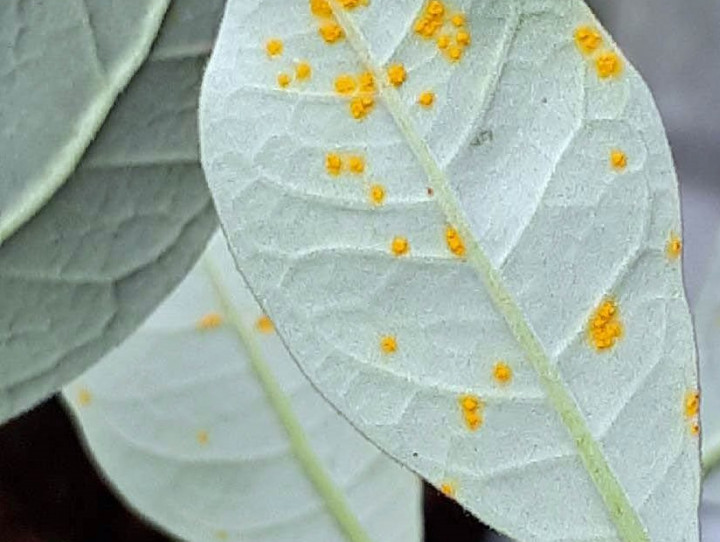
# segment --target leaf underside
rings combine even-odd
[[[0,255],[0,421],[16,416],[70,381],[133,331],[180,281],[193,264],[216,227],[216,217],[199,163],[196,108],[202,73],[218,25],[224,1],[189,0],[173,4],[147,63],[142,67],[118,101],[78,167],[46,206],[2,245]]]
[[[138,332],[63,392],[84,434],[90,452],[123,498],[136,510],[172,534],[190,542],[232,541],[263,542],[412,542],[421,540],[420,485],[416,477],[396,464],[369,443],[323,400],[295,365],[237,273],[223,237],[217,236],[196,268]]]
[[[680,269],[681,232],[676,178],[664,132],[648,88],[580,0],[330,1],[331,16],[320,2],[276,0],[231,0],[203,85],[200,116],[203,165],[236,262],[305,373],[329,400],[374,442],[437,486],[451,492],[468,510],[519,541],[698,541],[699,457],[694,396],[697,386],[694,345]],[[300,61],[313,66],[311,79],[295,76]],[[438,32],[421,22],[440,19]]]

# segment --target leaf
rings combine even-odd
[[[713,263],[698,301],[696,311],[696,323],[700,363],[700,370],[703,393],[701,407],[703,439],[702,446],[704,470],[707,477],[704,487],[704,498],[720,509],[720,472],[716,472],[720,464],[720,238],[719,236],[713,254]]]
[[[0,247],[0,422],[22,412],[74,378],[134,330],[181,280],[200,254],[216,225],[215,214],[199,163],[196,107],[202,75],[224,4],[223,0],[186,0],[174,2],[150,58],[118,100],[98,136],[71,177],[43,209]]]
[[[377,445],[436,485],[455,484],[456,499],[474,514],[519,541],[698,541],[699,447],[695,432],[697,379],[692,329],[682,285],[679,254],[682,248],[676,179],[666,139],[649,90],[581,0],[373,1],[231,0],[200,93],[201,157],[236,262],[305,373],[328,399]],[[310,64],[311,79],[291,77],[297,59]],[[282,40],[284,54],[269,56]]]
[[[197,267],[137,333],[64,391],[96,460],[116,488],[132,506],[172,534],[192,542],[219,540],[270,541],[420,541],[420,486],[417,479],[368,443],[318,395],[293,362],[237,273],[222,236],[218,235]]]
[[[35,0],[8,0],[0,6],[0,88],[3,96],[0,105],[0,146],[3,150],[3,172],[0,181],[0,244],[36,213],[68,178],[102,124],[117,96],[146,58],[169,4],[169,0],[126,0],[121,5],[95,0],[72,0],[64,2],[43,2]]]

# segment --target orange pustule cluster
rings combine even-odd
[[[589,326],[589,337],[591,342],[598,351],[604,351],[612,348],[623,335],[623,326],[619,314],[619,310],[615,302],[609,299],[602,302],[590,319]]]
[[[421,14],[414,24],[414,30],[417,35],[427,40],[435,40],[437,48],[449,61],[454,62],[461,60],[466,49],[472,42],[471,34],[466,23],[466,16],[462,13],[452,13],[441,0],[430,0],[426,5]]]

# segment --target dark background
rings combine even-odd
[[[667,126],[681,181],[685,227],[687,288],[691,303],[696,300],[708,263],[708,259],[720,219],[720,29],[720,0],[595,0],[590,2],[613,33],[629,57],[645,76],[656,96]],[[97,475],[84,453],[71,424],[58,400],[54,399],[0,428],[0,542],[163,542],[171,540],[155,531],[125,509]],[[491,538],[485,528],[431,488],[425,488],[426,542],[482,542]],[[720,533],[706,530],[704,540],[720,540]]]

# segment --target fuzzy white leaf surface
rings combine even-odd
[[[420,542],[422,525],[419,480],[371,445],[315,391],[268,325],[257,327],[263,314],[235,268],[223,237],[218,234],[195,269],[136,334],[63,391],[95,460],[122,497],[140,513],[173,535],[190,542],[242,541],[247,542]]]
[[[334,0],[330,19],[312,12],[307,0],[230,0],[203,86],[200,117],[203,165],[237,264],[302,368],[324,395],[374,442],[437,486],[451,488],[460,504],[498,530],[522,542],[697,542],[700,472],[696,417],[687,403],[698,388],[692,327],[683,289],[679,255],[681,228],[676,178],[663,127],[647,86],[581,0],[461,0],[443,3],[442,29],[424,40],[417,24],[438,2],[373,0],[348,10]],[[335,91],[348,87],[337,77],[351,75],[359,86],[368,71],[375,83],[348,96]],[[300,59],[313,65],[312,79],[284,78]],[[460,13],[466,43],[454,63],[451,55],[461,36],[452,15]],[[269,56],[265,45],[272,39],[284,40],[284,54]],[[390,67],[403,64],[407,77],[392,84]],[[593,37],[589,52],[576,39],[578,30]],[[364,171],[352,171],[353,155],[364,159]],[[440,40],[446,31],[451,36],[448,48]]]

